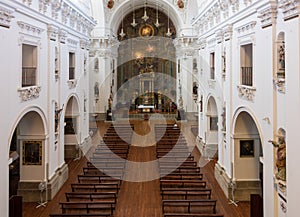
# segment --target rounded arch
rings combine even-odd
[[[207,110],[207,114],[212,115],[218,115],[218,107],[215,97],[213,95],[209,94],[207,97],[206,106]]]
[[[47,119],[44,112],[43,113],[42,109],[36,106],[31,106],[23,109],[18,116],[14,122],[10,131],[10,134],[9,139],[7,145],[7,156],[9,156],[9,152],[12,138],[15,130],[19,124],[23,117],[25,117],[27,113],[33,112],[37,113],[41,119],[42,123],[43,131],[45,135],[45,137],[48,133],[49,132]]]
[[[235,112],[234,113],[231,124],[231,127],[232,131],[230,132],[232,136],[233,135],[235,134],[235,129],[237,122],[239,116],[240,118],[240,114],[243,112],[247,113],[252,119],[254,122],[260,137],[261,141],[264,141],[264,139],[261,126],[260,125],[258,120],[254,114],[254,112],[249,108],[244,106],[240,106],[242,107],[237,108]],[[262,155],[263,153],[263,143],[261,143],[262,147]]]
[[[108,22],[108,26],[111,27],[113,33],[117,34],[118,29],[122,21],[123,17],[132,12],[133,8],[132,2],[131,1],[121,2],[118,6],[113,12],[111,16],[111,18]],[[169,14],[170,20],[172,21],[175,27],[176,31],[177,32],[183,25],[183,21],[178,14],[176,7],[176,6],[169,2],[165,1],[159,1],[159,11],[165,14]],[[144,7],[144,1],[136,1],[134,2],[135,6],[135,10],[139,9]],[[156,1],[154,0],[148,0],[147,3],[147,7],[156,8]],[[169,13],[168,12],[169,9]]]
[[[79,115],[81,112],[81,107],[79,106],[79,102],[80,102],[79,98],[77,94],[72,94],[70,95],[66,98],[65,103],[64,110],[65,108],[65,114],[70,113],[68,114]],[[75,101],[72,100],[75,99]],[[70,105],[69,107],[67,106]]]

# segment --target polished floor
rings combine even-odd
[[[146,170],[142,165],[141,168],[134,168],[127,171],[134,171],[128,174],[128,180],[139,180],[134,182],[130,181],[124,181],[121,187],[114,217],[161,217],[162,213],[159,180],[157,179],[152,180],[153,173],[158,172],[154,169]],[[128,159],[133,162],[148,162],[156,159],[155,152],[155,140],[152,122],[146,121],[130,121],[135,127],[134,134],[132,138],[132,145],[129,151]],[[71,191],[70,184],[77,182],[77,174],[82,174],[82,168],[88,160],[84,157],[76,161],[71,160],[68,162],[69,168],[69,179],[58,193],[53,200],[48,202],[46,207],[36,208],[37,203],[23,203],[23,217],[47,217],[51,213],[60,213],[59,202],[65,201],[65,192]],[[217,199],[217,213],[223,213],[225,217],[249,217],[249,203],[245,202],[239,202],[237,206],[230,204],[214,178],[214,167],[215,161],[211,159],[201,170],[209,187],[213,189],[212,197]],[[196,124],[192,122],[185,122],[180,126],[190,148],[194,149],[195,139],[190,128]],[[98,130],[99,134],[96,134],[93,138],[93,143],[96,145],[104,134],[111,123],[97,122]],[[193,154],[198,161],[203,162],[198,151],[195,148]],[[143,181],[144,178],[148,181]]]

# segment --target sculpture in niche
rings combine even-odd
[[[279,51],[279,59],[280,69],[283,70],[285,69],[285,54],[284,41],[281,46],[280,44]]]
[[[95,97],[99,97],[99,84],[97,81],[94,86],[94,93]]]
[[[223,109],[223,111],[221,115],[222,117],[222,131],[226,131],[226,106],[224,106]]]
[[[286,140],[285,142],[286,133],[284,129],[280,128],[278,130],[277,138],[278,137],[277,141],[269,140],[270,144],[271,142],[273,146],[277,148],[276,155],[276,163],[277,171],[275,175],[276,179],[284,181],[286,181]]]
[[[97,70],[99,69],[99,62],[98,58],[95,58],[94,69]]]

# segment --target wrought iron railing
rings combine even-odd
[[[241,67],[242,85],[250,86],[253,86],[253,72],[252,67]]]
[[[36,85],[36,67],[22,67],[22,87],[25,87],[32,86]]]

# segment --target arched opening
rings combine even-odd
[[[64,143],[65,141],[64,148],[64,157],[66,162],[70,160],[75,158],[80,157],[80,150],[79,146],[80,140],[80,130],[78,126],[80,126],[79,123],[79,108],[77,99],[73,96],[68,100],[65,112],[64,121]]]
[[[217,105],[215,99],[211,96],[208,101],[207,106],[207,111],[206,115],[207,119],[206,136],[205,142],[206,140],[205,151],[205,156],[211,158],[218,158],[218,112]]]
[[[30,111],[24,115],[17,125],[11,138],[10,145],[10,152],[9,156],[10,160],[9,169],[9,196],[20,195],[23,197],[23,202],[33,202],[40,201],[40,195],[39,184],[45,180],[45,130],[41,115],[34,111]]]
[[[146,21],[142,18],[145,12],[145,8],[139,8],[126,15],[118,29],[118,33],[123,29],[126,35],[122,37],[118,35],[121,42],[118,51],[117,81],[118,97],[124,98],[125,91],[130,105],[125,105],[129,107],[132,114],[148,111],[175,113],[177,108],[176,103],[176,51],[173,43],[172,38],[176,37],[176,30],[173,23],[165,13],[151,7],[147,7],[146,12],[149,17]],[[126,82],[131,79],[136,79],[136,87],[131,89],[132,91],[128,94]],[[171,37],[165,37],[169,26],[172,33]],[[162,79],[166,81],[164,85],[156,85],[160,82],[156,79]],[[136,25],[131,25],[134,17]],[[161,74],[158,76],[154,75],[157,73]],[[159,25],[156,24],[159,19]]]
[[[263,176],[263,165],[260,159],[263,156],[261,140],[257,125],[251,115],[245,111],[242,111],[238,116],[235,123],[234,130],[234,155],[233,172],[232,174],[234,186],[234,195],[236,200],[241,201],[250,201],[250,194],[257,194],[262,196]]]

